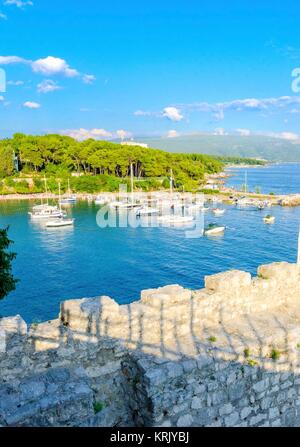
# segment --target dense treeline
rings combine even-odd
[[[247,165],[258,165],[262,166],[266,164],[268,162],[267,161],[259,159],[251,158],[235,157],[229,156],[216,156],[215,158],[225,164],[229,164],[240,165],[242,164]]]
[[[45,173],[49,175],[61,175],[73,172],[80,173],[86,176],[106,176],[123,179],[130,175],[130,165],[132,164],[135,178],[140,179],[160,178],[169,177],[171,168],[178,185],[196,186],[204,179],[205,173],[216,173],[222,169],[222,162],[210,156],[198,154],[178,154],[134,146],[121,145],[105,141],[96,141],[92,139],[79,142],[70,137],[53,134],[44,136],[29,136],[18,133],[11,138],[0,141],[0,174],[1,178],[11,176],[15,173],[16,163],[22,175],[32,173]]]

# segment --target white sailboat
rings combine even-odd
[[[133,170],[133,166],[131,162],[130,166],[131,186],[131,197],[129,201],[128,198],[128,194],[126,194],[126,196],[127,200],[115,200],[109,203],[108,207],[119,209],[119,210],[124,209],[129,209],[134,208],[139,206],[139,204],[135,203],[134,198],[134,183]]]
[[[73,218],[67,219],[65,214],[62,212],[61,203],[61,199],[60,201],[61,195],[61,186],[59,181],[58,185],[59,187],[59,210],[61,214],[62,215],[54,219],[52,219],[46,222],[46,227],[60,227],[71,226],[74,224],[74,220]]]
[[[60,204],[72,204],[76,203],[77,199],[76,196],[71,194],[70,181],[69,177],[68,180],[68,195],[60,200]]]
[[[32,220],[42,220],[52,218],[59,218],[64,216],[64,214],[61,209],[58,209],[58,207],[54,205],[49,205],[49,201],[47,196],[46,203],[44,204],[42,199],[41,202],[43,202],[39,205],[34,206],[30,212],[28,213],[30,216]],[[47,194],[47,181],[45,176],[44,175],[45,190],[46,196]]]

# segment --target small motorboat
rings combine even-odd
[[[263,202],[259,202],[257,205],[258,210],[263,210],[265,208],[265,204]]]
[[[143,206],[141,207],[136,209],[135,213],[137,217],[138,216],[141,217],[141,216],[156,215],[159,213],[159,209],[157,208],[152,207],[148,206]]]
[[[220,216],[224,214],[225,213],[225,209],[217,208],[213,208],[212,211],[215,216]]]
[[[217,224],[211,223],[205,228],[203,234],[208,236],[211,235],[218,235],[224,233],[225,229],[225,226],[220,226]]]
[[[273,224],[275,221],[275,216],[269,215],[265,216],[263,219],[264,223],[269,224]]]
[[[57,218],[59,219],[54,219],[50,220],[46,223],[46,227],[52,227],[50,228],[56,227],[60,227],[73,226],[74,222],[74,219]]]

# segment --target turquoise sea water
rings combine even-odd
[[[81,202],[70,208],[70,212],[76,219],[74,229],[70,228],[46,229],[30,221],[27,214],[32,205],[27,201],[11,202],[0,202],[0,227],[10,224],[10,236],[15,242],[13,247],[18,255],[14,265],[14,273],[20,280],[16,290],[0,303],[0,315],[5,316],[20,314],[28,322],[57,318],[60,301],[68,299],[104,295],[109,295],[121,303],[127,303],[139,299],[141,290],[176,283],[194,289],[202,287],[204,276],[229,269],[242,269],[255,274],[258,265],[275,261],[295,261],[297,252],[297,239],[300,220],[300,208],[290,208],[274,207],[272,212],[276,217],[276,223],[270,226],[264,225],[262,218],[269,211],[241,210],[228,206],[225,215],[219,218],[213,217],[210,212],[205,213],[206,223],[217,221],[224,223],[227,227],[224,237],[187,239],[183,230],[171,228],[112,228],[100,229],[96,223],[96,214],[99,207]],[[300,165],[290,165],[293,174],[286,175],[286,165],[282,169],[282,177],[279,165],[277,184],[283,186],[286,182],[286,189],[300,190],[298,186],[300,171]],[[271,168],[252,170],[249,177],[263,173],[265,188],[275,190],[273,173],[270,177],[270,188],[267,179]],[[291,178],[297,179],[293,185]]]
[[[283,164],[275,164],[264,167],[256,168],[229,168],[227,172],[234,175],[228,180],[227,184],[236,188],[241,190],[241,186],[245,184],[245,171],[247,174],[247,183],[250,191],[255,191],[256,186],[260,188],[262,193],[268,194],[273,191],[276,194],[289,194],[300,193],[300,163],[287,163]]]

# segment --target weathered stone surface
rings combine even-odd
[[[215,292],[233,292],[239,290],[239,288],[247,287],[251,287],[251,275],[245,272],[236,270],[225,272],[205,277],[205,287],[209,290]]]
[[[299,267],[292,264],[276,263],[259,268],[260,278],[252,279],[248,273],[237,271],[226,272],[206,278],[206,289],[192,292],[177,285],[142,291],[142,301],[120,306],[109,297],[88,298],[62,303],[60,318],[49,322],[31,325],[28,332],[26,324],[19,316],[0,320],[0,426],[139,426],[167,427],[172,426],[300,426],[300,309],[299,305],[300,293]],[[271,359],[272,348],[277,355]]]

